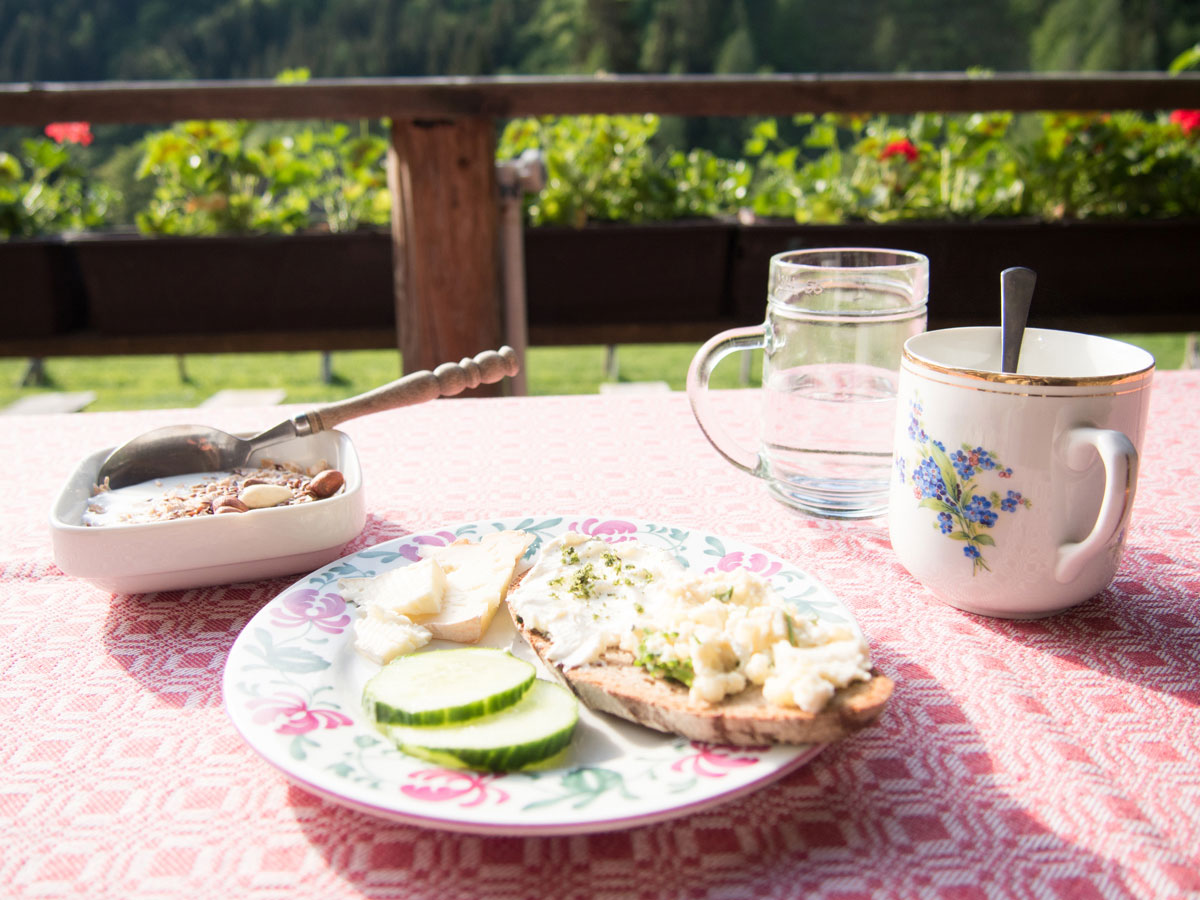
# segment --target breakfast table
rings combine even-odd
[[[1029,622],[984,618],[934,600],[893,557],[885,520],[840,523],[795,515],[711,450],[681,392],[622,392],[602,395],[444,399],[344,423],[361,461],[367,521],[344,554],[463,522],[553,517],[599,531],[628,519],[661,522],[741,542],[803,570],[848,608],[869,641],[876,667],[896,683],[879,721],[749,789],[637,822],[526,834],[514,809],[511,832],[421,824],[365,810],[298,784],[245,741],[227,714],[222,675],[236,640],[256,614],[303,575],[146,594],[113,594],[62,572],[53,555],[47,515],[59,490],[83,455],[157,426],[196,419],[198,411],[168,410],[9,416],[0,433],[6,488],[0,511],[0,893],[8,897],[169,898],[707,898],[1091,898],[1200,896],[1200,499],[1195,472],[1200,435],[1200,371],[1162,371],[1156,375],[1137,496],[1121,569],[1108,590],[1064,614]],[[730,779],[755,754],[699,746],[680,760],[694,781]],[[209,425],[250,432],[277,422],[291,407],[229,407],[204,410]],[[461,806],[505,795],[503,778],[458,791],[449,780],[426,786],[424,798]],[[348,719],[299,710],[278,725],[312,737]],[[722,400],[735,406],[756,402],[752,391],[734,391]]]

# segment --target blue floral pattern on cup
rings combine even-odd
[[[1013,478],[1013,469],[1004,466],[993,452],[966,444],[953,451],[947,451],[945,444],[927,434],[922,421],[923,408],[918,396],[910,404],[910,415],[907,434],[914,446],[918,461],[910,471],[903,456],[896,456],[897,474],[901,484],[910,483],[920,506],[937,512],[933,526],[949,539],[963,542],[963,554],[972,563],[972,576],[981,570],[990,571],[981,548],[996,546],[995,540],[987,531],[996,525],[1002,513],[1014,513],[1020,508],[1032,508],[1032,502],[1019,491],[1009,489],[1003,494],[997,490],[988,491],[980,485],[984,474],[1005,480]]]

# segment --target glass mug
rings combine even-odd
[[[775,255],[770,261],[767,316],[763,326],[733,329],[716,335],[698,350],[689,368],[687,390],[696,420],[712,445],[735,466],[764,480],[773,496],[798,511],[827,518],[855,519],[879,516],[887,512],[899,366],[905,341],[925,330],[929,261],[921,254],[898,250],[867,248],[804,249]],[[758,448],[752,450],[733,439],[710,407],[709,379],[719,361],[734,351],[763,349],[762,408]]]

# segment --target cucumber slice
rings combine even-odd
[[[367,713],[379,724],[434,726],[463,721],[496,712],[519,701],[535,680],[535,667],[530,663],[515,657],[505,650],[486,648],[461,648],[410,654],[396,658],[366,683],[363,697]]]
[[[523,697],[509,708],[459,724],[427,727],[396,725],[379,725],[380,730],[404,752],[447,767],[479,769],[492,772],[511,771],[547,760],[567,747],[578,722],[578,704],[573,694],[556,684],[537,679]]]

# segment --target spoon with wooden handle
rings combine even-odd
[[[505,346],[496,351],[486,351],[456,363],[447,362],[433,369],[411,373],[393,382],[354,397],[313,408],[252,437],[242,438],[209,426],[191,425],[166,426],[141,435],[114,449],[100,467],[96,481],[112,489],[172,475],[229,470],[246,464],[250,456],[259,450],[284,441],[328,430],[347,420],[377,412],[422,403],[516,375],[521,365],[513,348]]]

